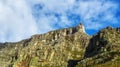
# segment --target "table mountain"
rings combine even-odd
[[[108,27],[104,29],[103,29],[96,34],[92,36],[90,36],[85,33],[84,26],[81,24],[79,24],[79,25],[75,27],[62,29],[58,30],[51,31],[47,33],[43,34],[38,34],[31,36],[31,38],[23,40],[18,42],[12,43],[8,42],[4,43],[0,43],[0,67],[76,67],[83,67],[90,66],[99,67],[103,65],[105,66],[109,66],[109,64],[112,64],[114,67],[115,65],[118,67],[120,64],[120,28],[114,28]]]

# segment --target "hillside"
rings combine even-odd
[[[120,67],[120,28],[116,28],[108,27],[100,31],[90,39],[90,41],[87,47],[86,46],[85,56],[84,54],[84,59],[79,61],[77,66],[76,67],[86,66],[93,67]]]
[[[78,25],[78,26],[70,28],[67,28],[59,30],[51,31],[47,33],[43,34],[38,34],[31,36],[31,38],[23,40],[19,42],[13,43],[7,43],[9,42],[4,43],[0,43],[0,67],[76,67],[83,67],[90,66],[99,67],[104,66],[108,67],[110,63],[111,64],[115,67],[116,67],[120,66],[120,28],[116,28],[108,27],[104,29],[103,29],[96,34],[91,37],[85,33],[84,26],[81,24]]]

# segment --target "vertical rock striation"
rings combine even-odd
[[[81,24],[79,24],[79,25],[75,27],[62,29],[48,32],[49,33],[33,35],[30,39],[28,39],[15,43],[6,43],[3,45],[2,46],[0,52],[1,50],[0,56],[1,54],[0,59],[0,65],[2,65],[2,67],[12,66],[17,67],[49,67],[66,67],[68,65],[68,61],[71,59],[80,59],[84,57],[84,54],[85,48],[87,45],[90,37],[85,33],[84,26]],[[3,57],[5,58],[2,58]],[[10,62],[7,62],[8,61]]]
[[[107,67],[111,64],[112,67],[119,67],[120,65],[120,28],[114,28],[110,27],[110,26],[104,29],[103,29],[96,34],[91,37],[86,34],[85,31],[84,26],[80,23],[79,25],[75,27],[62,29],[48,32],[49,33],[41,34],[37,34],[32,36],[31,38],[23,40],[19,42],[13,43],[7,43],[9,42],[4,43],[0,43],[0,67],[76,67],[86,67],[91,66],[96,67],[100,67],[102,66]]]

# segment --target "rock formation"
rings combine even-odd
[[[120,32],[119,30],[120,28],[113,28],[109,26],[109,27],[106,28],[100,31],[90,39],[90,41],[87,47],[86,46],[85,56],[84,54],[84,59],[78,62],[78,65],[76,67],[92,66],[97,67],[119,67],[120,65]]]
[[[85,27],[81,24],[79,24],[79,25],[75,27],[62,29],[48,32],[49,33],[41,34],[37,34],[32,36],[31,38],[23,40],[19,42],[13,43],[7,43],[9,42],[4,43],[0,43],[0,67],[76,67],[74,66],[78,67],[93,66],[93,65],[96,67],[102,65],[107,65],[112,63],[116,63],[115,65],[120,65],[120,56],[119,58],[120,52],[120,48],[120,28],[114,28],[108,27],[100,31],[96,34],[91,37],[86,34],[84,28]],[[112,65],[114,66],[114,64]]]

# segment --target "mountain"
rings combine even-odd
[[[48,32],[49,33],[41,34],[37,34],[30,37],[32,38],[27,39],[14,43],[7,42],[5,43],[0,43],[0,67],[85,67],[90,66],[94,67],[109,66],[109,64],[112,64],[114,66],[120,66],[120,28],[116,28],[108,27],[104,29],[103,29],[96,34],[92,36],[90,36],[85,33],[84,26],[81,24],[79,24],[79,25],[75,27],[62,29]]]
[[[120,67],[120,28],[113,28],[109,26],[108,27],[100,31],[91,38],[87,47],[86,46],[85,56],[84,54],[84,59],[79,61],[78,60],[78,65],[75,67],[87,67],[85,66],[94,67]]]

